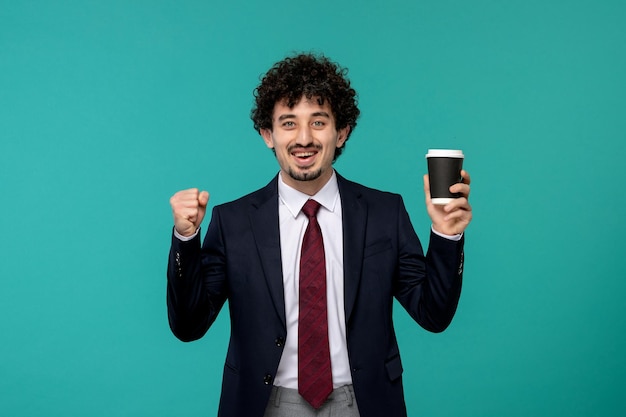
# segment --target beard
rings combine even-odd
[[[312,181],[318,179],[323,173],[322,167],[315,171],[308,171],[302,172],[295,169],[293,167],[289,167],[288,171],[288,175],[293,179],[299,181]],[[294,145],[288,148],[288,153],[292,153],[301,147],[297,145]],[[318,145],[314,147],[317,151],[321,153],[322,147]]]
[[[322,174],[322,170],[321,168],[315,171],[311,172],[297,172],[293,169],[291,167],[288,171],[288,175],[293,179],[299,181],[312,181],[318,179]]]

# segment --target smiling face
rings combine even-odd
[[[261,129],[260,132],[267,146],[274,150],[281,170],[281,176],[284,182],[294,188],[311,196],[321,189],[332,176],[332,165],[336,149],[342,147],[347,137],[350,127],[337,130],[331,108],[326,99],[322,105],[316,97],[310,98],[302,97],[298,103],[290,109],[283,100],[275,104],[272,121],[272,129]]]

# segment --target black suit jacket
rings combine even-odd
[[[205,335],[227,299],[230,312],[231,334],[224,370],[219,416],[246,417],[263,416],[286,338],[298,335],[287,335],[279,232],[277,176],[267,186],[235,201],[215,207],[203,245],[198,237],[185,243],[173,237],[168,268],[167,300],[170,326],[174,334],[183,341],[195,340]],[[401,375],[403,371],[392,320],[393,297],[397,299],[414,319],[425,329],[435,332],[443,331],[453,319],[461,291],[463,255],[463,241],[453,242],[431,234],[428,252],[425,257],[400,195],[370,189],[337,176],[342,201],[344,262],[344,286],[347,345],[356,400],[362,417],[398,417],[406,415]]]

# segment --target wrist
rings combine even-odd
[[[462,238],[463,234],[462,233],[456,234],[450,234],[441,232],[437,230],[436,229],[434,225],[431,225],[431,231],[435,234],[441,237],[449,240],[458,241]]]
[[[174,228],[174,236],[178,239],[182,241],[188,241],[193,239],[194,238],[195,238],[199,231],[199,228],[194,231],[191,235],[184,235],[178,232],[176,228]]]

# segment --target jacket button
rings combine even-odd
[[[283,337],[279,337],[275,339],[275,343],[277,347],[281,347],[284,346],[285,340]]]
[[[273,378],[272,375],[268,374],[266,374],[264,378],[264,383],[265,385],[269,385],[273,382]]]

